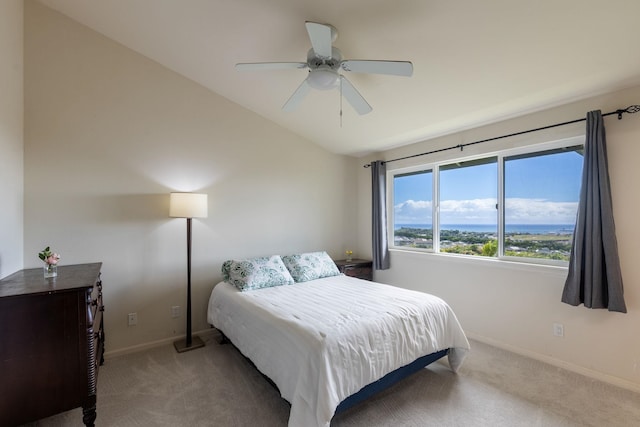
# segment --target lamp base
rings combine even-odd
[[[177,352],[181,353],[199,348],[204,347],[205,345],[201,338],[197,336],[193,336],[192,341],[190,346],[187,346],[186,339],[182,339],[174,342],[174,346]]]

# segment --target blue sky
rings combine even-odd
[[[505,220],[507,224],[574,224],[579,195],[583,157],[574,151],[543,156],[513,159],[505,161]],[[470,167],[442,170],[440,177],[440,216],[442,224],[497,224],[497,213],[495,206],[497,199],[497,162]],[[394,184],[394,216],[396,224],[414,224],[431,222],[432,190],[432,174],[421,174],[396,178]]]

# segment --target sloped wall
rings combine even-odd
[[[195,191],[209,194],[209,218],[193,220],[193,331],[206,330],[206,308],[211,289],[221,279],[220,266],[225,259],[324,250],[337,257],[355,241],[355,202],[348,198],[355,186],[354,159],[328,152],[184,78],[150,60],[37,3],[26,2],[25,61],[25,266],[40,266],[36,254],[48,244],[62,255],[61,264],[102,261],[108,353],[184,334],[186,301],[186,220],[167,217],[170,191]],[[138,326],[127,327],[127,313],[138,313]],[[182,306],[183,316],[171,319],[171,306]]]

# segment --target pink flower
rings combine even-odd
[[[45,263],[51,265],[56,265],[58,262],[60,258],[60,255],[55,253],[54,253],[53,254],[46,258]]]

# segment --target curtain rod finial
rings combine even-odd
[[[622,114],[625,113],[633,114],[639,112],[640,112],[640,105],[632,105],[624,109],[622,109],[616,110],[618,120],[622,120]]]
[[[627,113],[633,114],[639,112],[640,112],[640,105],[632,105],[628,107],[627,108],[625,111]]]

